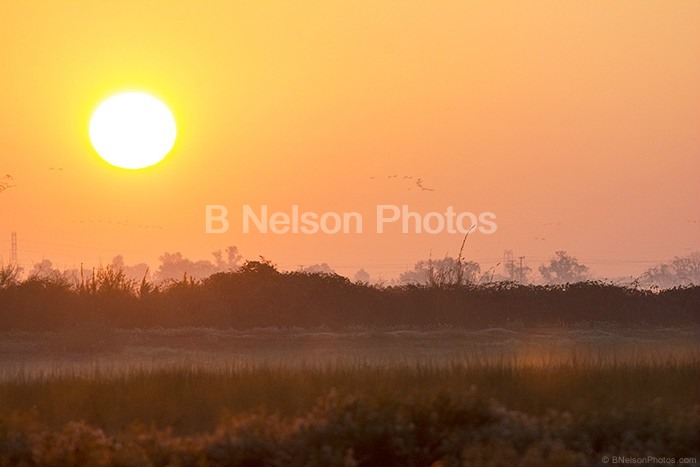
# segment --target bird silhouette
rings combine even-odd
[[[432,188],[428,188],[423,185],[423,181],[422,178],[418,178],[416,181],[416,186],[418,186],[421,190],[422,191],[436,191]]]
[[[12,176],[8,174],[7,174],[0,178],[0,192],[10,188],[14,187],[16,186],[10,183],[13,179],[14,180]]]
[[[148,229],[155,229],[162,230],[163,226],[156,225],[134,224],[129,222],[129,220],[122,221],[118,221],[94,219],[84,220],[72,220],[71,223],[90,224],[104,224],[117,225],[129,228]]]

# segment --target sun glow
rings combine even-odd
[[[148,94],[140,92],[129,92],[113,96],[104,101],[93,113],[89,127],[90,140],[97,153],[106,161],[115,166],[127,169],[140,169],[157,164],[172,150],[176,136],[176,125],[173,115],[164,103]]]

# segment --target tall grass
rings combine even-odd
[[[640,456],[650,452],[673,457],[700,455],[700,361],[614,361],[572,356],[569,360],[544,365],[504,360],[447,365],[367,365],[363,363],[295,368],[267,365],[218,367],[194,366],[164,369],[135,368],[125,371],[62,372],[24,379],[20,373],[11,381],[0,382],[0,460],[25,460],[42,464],[66,463],[139,465],[429,465],[436,461],[448,465],[514,465],[529,458],[533,465],[590,465],[599,462],[602,455]],[[502,464],[488,464],[502,455]]]
[[[516,362],[512,360],[490,361],[444,365],[415,364],[411,365],[349,364],[297,367],[269,365],[236,365],[211,369],[203,365],[184,365],[165,368],[150,368],[146,365],[124,370],[102,370],[98,368],[73,372],[69,370],[24,378],[20,370],[15,378],[0,383],[0,411],[37,409],[47,422],[57,427],[73,419],[84,419],[113,432],[136,419],[174,428],[184,433],[213,429],[223,408],[237,412],[263,407],[269,411],[293,417],[311,409],[316,399],[334,389],[344,395],[368,395],[387,398],[401,395],[408,388],[411,396],[432,395],[442,392],[462,392],[476,386],[480,394],[496,399],[511,408],[538,416],[552,409],[578,412],[590,409],[609,410],[644,404],[659,399],[667,406],[676,408],[691,407],[700,400],[700,361],[617,362],[586,359],[571,359],[550,364]]]

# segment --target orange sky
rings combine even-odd
[[[145,261],[156,267],[159,254],[178,251],[193,259],[211,259],[210,252],[235,243],[247,259],[265,255],[285,269],[324,261],[349,276],[362,266],[375,277],[391,278],[421,258],[456,254],[462,239],[458,234],[273,235],[242,234],[239,225],[222,235],[204,233],[204,205],[225,204],[235,213],[245,204],[287,211],[293,203],[311,211],[359,211],[372,221],[376,204],[408,204],[414,211],[444,211],[446,207],[497,214],[498,231],[492,235],[472,234],[465,255],[488,266],[510,248],[534,269],[556,250],[568,250],[602,276],[639,273],[654,262],[700,250],[700,3],[696,1],[456,2],[396,1],[346,2],[121,1],[71,1],[1,2],[0,9],[0,176],[11,173],[17,186],[0,193],[0,257],[9,259],[10,231],[18,232],[20,261],[26,267],[46,257],[61,267],[110,261],[119,252],[130,263]],[[92,150],[87,133],[89,116],[102,99],[122,90],[142,90],[161,98],[174,112],[179,132],[175,150],[160,165],[141,171],[124,171],[105,164]],[[421,191],[403,176],[421,177],[435,192]]]

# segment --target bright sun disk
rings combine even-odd
[[[89,136],[93,147],[104,160],[115,166],[128,169],[139,169],[151,166],[161,161],[172,149],[176,136],[176,125],[173,115],[165,104],[151,95],[140,92],[128,92],[113,96],[102,102],[92,115],[89,127]]]

